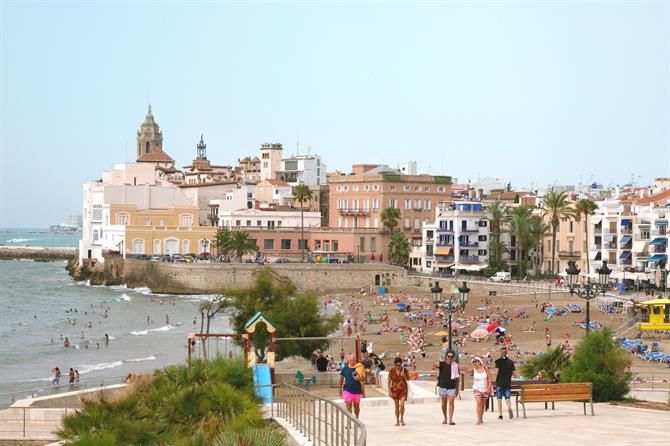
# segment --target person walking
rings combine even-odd
[[[443,417],[442,424],[455,425],[453,420],[454,412],[454,405],[455,399],[458,394],[458,390],[460,381],[460,373],[458,365],[454,360],[455,354],[452,350],[447,350],[444,359],[435,364],[435,368],[438,369],[438,395],[441,399],[441,406]],[[447,405],[448,406],[448,415],[447,412]]]
[[[362,366],[356,362],[356,356],[352,353],[347,359],[347,363],[342,369],[340,373],[339,389],[347,410],[358,418],[360,411],[360,401],[365,395],[365,372]]]
[[[69,383],[70,385],[74,385],[75,383],[75,373],[73,368],[70,368],[69,373]]]
[[[545,341],[547,348],[547,349],[551,348],[552,343],[551,332],[549,328],[550,327],[545,327]]]
[[[396,357],[394,360],[394,366],[389,370],[388,381],[389,396],[394,402],[395,408],[396,426],[405,426],[404,417],[405,405],[408,395],[408,385],[409,375],[407,369],[403,367],[403,363],[402,358]]]
[[[477,356],[472,359],[472,363],[474,367],[473,374],[473,385],[472,387],[476,403],[477,426],[483,424],[483,413],[484,415],[486,401],[491,393],[492,382],[487,368],[485,367],[481,358]]]
[[[515,370],[515,364],[507,355],[507,347],[502,347],[500,351],[501,355],[495,362],[496,374],[496,397],[498,404],[498,408],[499,414],[498,419],[503,420],[502,407],[502,398],[505,397],[509,418],[513,419],[514,415],[511,406],[510,393],[511,395],[511,382],[513,374]]]

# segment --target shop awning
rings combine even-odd
[[[623,235],[620,240],[620,244],[624,245],[629,243],[631,241],[632,237],[633,236],[627,235]]]
[[[647,242],[643,241],[634,241],[633,244],[633,251],[637,253],[642,253],[646,250],[647,246]]]
[[[665,237],[658,237],[656,238],[649,243],[652,245],[663,245],[667,244],[667,238]]]
[[[623,251],[620,256],[620,259],[626,260],[630,258],[631,256],[631,251]]]
[[[437,247],[435,250],[435,255],[442,256],[448,256],[452,255],[452,248],[444,247]]]
[[[661,262],[667,260],[667,255],[663,254],[656,254],[650,258],[649,261],[654,262]]]

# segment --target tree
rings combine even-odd
[[[521,374],[527,379],[533,379],[539,376],[546,381],[551,382],[557,382],[562,370],[569,364],[570,357],[561,344],[555,348],[551,348],[534,356],[521,366]]]
[[[337,328],[341,316],[326,316],[319,313],[319,303],[314,293],[297,293],[294,285],[288,280],[279,281],[274,279],[272,272],[269,268],[262,268],[257,274],[254,286],[250,288],[224,290],[221,294],[232,297],[227,304],[232,310],[232,324],[235,332],[243,333],[246,322],[260,310],[275,325],[277,337],[325,337]],[[277,361],[295,354],[309,359],[313,351],[318,348],[324,349],[329,345],[328,341],[317,340],[313,341],[285,341],[276,344]],[[264,360],[269,341],[268,332],[260,328],[250,335],[258,361]]]
[[[409,258],[410,244],[403,232],[396,232],[391,235],[388,247],[388,254],[390,263],[397,265],[405,265]]]
[[[255,240],[251,239],[248,232],[243,230],[232,231],[229,243],[229,249],[237,258],[241,262],[244,255],[249,253],[256,252],[258,248]]]
[[[622,349],[612,338],[611,330],[606,328],[601,331],[589,331],[577,346],[571,362],[563,371],[561,375],[561,382],[593,382],[593,395],[594,401],[606,401],[622,399],[628,392],[631,375],[627,370],[630,366],[632,361],[630,353]]]
[[[526,271],[526,258],[528,250],[533,244],[531,233],[532,208],[528,206],[520,206],[512,209],[508,217],[510,225],[510,233],[514,234],[516,238],[517,266],[517,270],[519,278],[523,278]]]
[[[304,262],[305,258],[305,250],[304,227],[304,204],[309,202],[313,199],[313,195],[311,189],[306,184],[300,184],[292,188],[293,200],[301,204],[301,241],[299,242],[301,249],[301,261]]]
[[[541,218],[536,216],[531,217],[530,232],[530,236],[535,254],[533,266],[534,273],[537,275],[540,264],[539,259],[539,255],[542,250],[542,244],[544,237],[550,234],[551,228],[549,224],[543,222]]]
[[[490,247],[490,251],[493,251],[489,257],[489,264],[499,266],[502,262],[502,255],[504,251],[502,248],[502,243],[500,238],[503,224],[507,218],[507,208],[500,200],[496,200],[486,207],[487,218],[489,219],[491,242]]]
[[[549,215],[552,231],[551,274],[557,274],[558,272],[555,264],[556,250],[556,235],[560,221],[561,220],[568,220],[574,217],[574,211],[570,206],[569,198],[567,192],[557,192],[552,188],[544,199],[543,206],[544,215]]]
[[[200,303],[199,307],[201,318],[201,322],[200,333],[204,333],[209,334],[210,332],[211,320],[222,310],[227,306],[226,298],[222,296],[215,296],[213,299],[204,301]],[[202,342],[202,347],[203,357],[207,360],[207,343],[205,338]],[[206,327],[205,324],[205,318],[206,320]]]
[[[581,220],[581,216],[584,215],[585,227],[586,249],[587,267],[587,274],[590,274],[590,264],[588,256],[589,246],[588,223],[588,216],[593,214],[598,208],[598,205],[590,199],[582,199],[577,202],[575,206],[574,217],[575,221],[578,222]]]
[[[228,229],[224,229],[217,232],[216,238],[216,242],[217,250],[218,254],[226,257],[230,254],[230,249],[231,231],[227,230]]]
[[[396,208],[388,207],[383,210],[381,216],[382,224],[391,234],[394,233],[398,225],[401,216],[400,214],[400,210]]]

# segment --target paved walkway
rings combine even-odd
[[[527,404],[527,419],[520,418],[497,420],[497,414],[487,412],[484,416],[484,425],[477,426],[474,412],[475,404],[471,392],[465,391],[461,400],[456,402],[455,426],[443,425],[439,402],[427,401],[422,404],[411,404],[407,406],[405,420],[408,425],[396,428],[392,405],[388,405],[381,399],[370,399],[362,404],[361,419],[367,427],[367,446],[396,445],[402,446],[419,445],[494,443],[498,446],[513,445],[573,445],[584,444],[613,446],[618,445],[670,445],[670,412],[618,407],[602,404],[594,405],[595,416],[584,416],[582,403],[556,403],[556,410],[544,410],[543,403]]]

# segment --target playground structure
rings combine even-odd
[[[638,327],[641,331],[647,332],[652,331],[670,331],[670,299],[666,298],[664,299],[649,300],[637,303],[636,306],[642,308],[642,320],[639,322]]]

